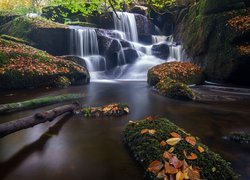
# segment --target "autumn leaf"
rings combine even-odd
[[[168,144],[164,141],[161,141],[160,145],[163,147],[164,147]]]
[[[171,132],[170,135],[175,138],[181,138],[181,137],[178,133],[174,132]]]
[[[153,135],[154,133],[155,135],[156,131],[155,129],[150,129],[152,130],[148,130],[149,134]]]
[[[176,175],[176,180],[183,180],[184,178],[184,172],[183,174],[180,170]]]
[[[178,168],[182,167],[183,163],[183,161],[179,160],[176,156],[172,156],[169,160],[169,163],[175,167],[176,169],[180,169]]]
[[[196,141],[195,137],[191,136],[187,136],[185,139],[187,142],[194,146],[196,145]]]
[[[199,180],[200,179],[200,175],[199,171],[192,169],[192,167],[191,167],[189,168],[188,169],[188,175],[190,179],[191,180]]]
[[[182,138],[171,138],[165,141],[170,145],[173,146],[179,143],[181,139]]]
[[[185,156],[188,160],[194,160],[198,158],[196,154],[194,153],[192,153],[189,155],[188,156],[186,150],[183,150],[183,152]]]
[[[167,151],[170,153],[172,153],[175,149],[176,148],[172,147]]]
[[[144,118],[149,121],[153,121],[157,119],[157,117],[151,116],[147,116],[149,117]]]
[[[164,151],[163,156],[164,158],[168,159],[172,158],[173,155],[167,151]]]
[[[148,132],[150,130],[148,129],[142,129],[141,132],[141,134],[144,134]]]
[[[201,153],[203,153],[205,150],[203,147],[199,146],[198,146],[197,150]]]
[[[129,109],[130,108],[126,107],[124,109],[125,112],[129,113]]]
[[[155,173],[161,172],[159,171],[163,168],[164,164],[160,161],[156,160],[152,162],[149,166],[147,170],[147,171]]]
[[[160,171],[157,175],[157,178],[160,179],[162,179],[166,177],[168,175],[165,174],[165,170]]]
[[[178,173],[178,169],[175,168],[167,162],[166,162],[164,166],[165,170],[165,173],[168,174],[174,174]]]

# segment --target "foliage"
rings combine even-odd
[[[54,86],[60,88],[65,88],[71,85],[71,83],[69,79],[67,77],[63,76],[60,76],[56,78],[54,82]]]
[[[3,34],[3,35],[0,36],[0,38],[11,41],[18,43],[20,43],[28,45],[29,43],[26,41],[20,38],[15,37]]]
[[[110,104],[100,107],[87,107],[82,109],[81,111],[84,115],[86,117],[94,117],[111,116],[121,116],[129,113],[129,109],[128,105],[120,103],[112,103],[114,104]]]
[[[206,146],[200,142],[199,138],[192,136],[168,120],[167,119],[152,117],[145,118],[147,119],[128,123],[124,132],[124,140],[137,160],[144,166],[148,176],[152,179],[157,179],[156,177],[163,179],[168,176],[173,177],[185,176],[185,179],[211,179],[215,180],[228,179],[236,179],[237,177],[229,165],[229,163],[222,159],[219,155],[214,153]]]

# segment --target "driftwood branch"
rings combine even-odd
[[[13,112],[30,109],[44,106],[54,104],[72,100],[76,100],[85,97],[85,95],[83,94],[64,94],[66,95],[52,96],[48,96],[40,98],[28,100],[26,101],[13,103],[5,104],[0,105],[0,114],[4,114],[8,113]]]
[[[71,113],[78,108],[79,108],[79,104],[77,103],[73,103],[75,104],[66,105],[55,108],[51,110],[35,114],[34,116],[31,116],[20,119],[13,121],[8,122],[1,124],[0,125],[0,138],[20,130],[29,128],[41,123],[47,122],[48,121],[52,121],[57,117],[65,113]]]

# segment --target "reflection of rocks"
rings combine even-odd
[[[163,59],[167,59],[169,56],[169,48],[168,44],[164,43],[159,43],[161,44],[156,44],[152,46],[152,54],[159,58]]]

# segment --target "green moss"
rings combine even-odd
[[[7,40],[8,40],[18,43],[24,44],[28,44],[28,42],[20,38],[15,37],[3,34],[3,35],[0,36],[0,38]]]
[[[0,51],[0,67],[4,67],[5,65],[9,63],[9,60],[5,53]]]
[[[142,120],[134,122],[129,123],[126,127],[124,133],[124,142],[127,144],[134,156],[143,166],[146,169],[152,161],[157,160],[164,161],[162,156],[164,151],[166,151],[173,146],[167,145],[166,147],[160,146],[160,141],[165,141],[171,137],[170,132],[176,132],[183,138],[178,144],[174,146],[175,148],[173,153],[176,154],[179,159],[184,159],[185,157],[182,150],[186,150],[188,154],[192,152],[197,154],[198,158],[195,160],[186,160],[189,165],[196,166],[201,168],[201,178],[204,179],[216,180],[227,179],[236,179],[237,177],[229,165],[229,163],[222,159],[219,155],[214,153],[207,147],[201,143],[199,139],[194,147],[190,144],[184,140],[189,134],[168,120],[163,118],[161,118],[154,120]],[[142,134],[140,131],[144,129],[155,129],[157,133],[153,134],[146,133]],[[202,154],[197,149],[198,146],[202,146],[205,150]],[[156,179],[155,175],[152,173],[147,173],[151,179]]]
[[[71,83],[69,79],[67,77],[63,76],[60,76],[56,78],[54,82],[54,86],[60,88],[65,88],[71,85]]]
[[[191,100],[195,99],[195,95],[193,91],[185,84],[181,83],[175,81],[170,78],[166,77],[165,79],[156,84],[155,88],[161,92],[159,93],[161,93],[166,96],[171,98],[183,100]]]
[[[98,26],[95,24],[87,22],[75,21],[71,22],[73,21],[69,21],[69,22],[64,23],[67,25],[73,25],[87,27],[91,27],[95,28]]]

